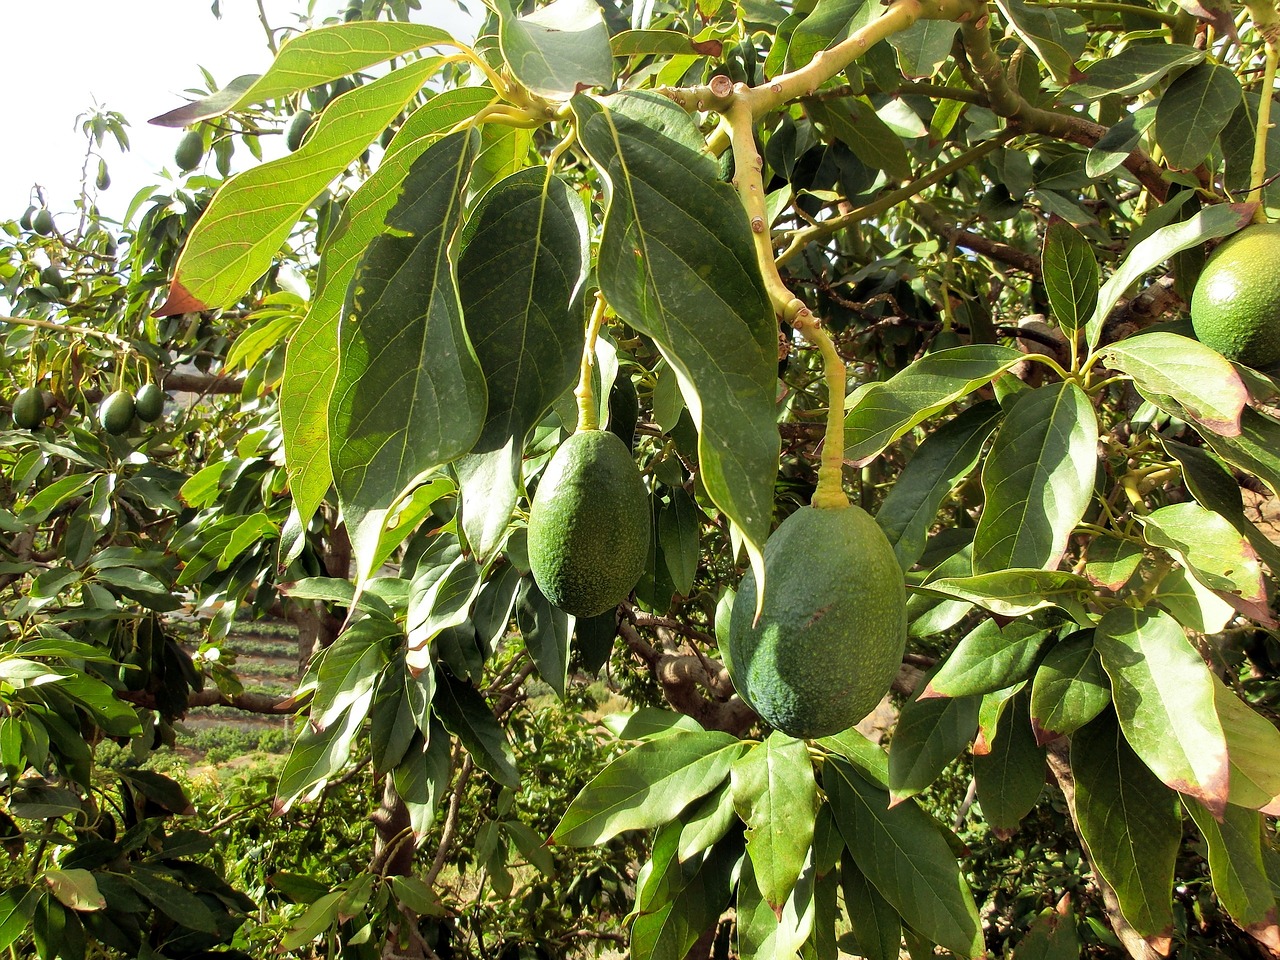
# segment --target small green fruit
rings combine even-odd
[[[1280,223],[1252,224],[1223,243],[1214,253],[1203,270],[1194,289],[1191,302],[1191,321],[1198,339],[1227,358],[1255,368],[1267,368],[1280,362],[1280,285],[1276,281],[1275,265],[1280,261]]]
[[[146,383],[138,391],[135,397],[135,405],[134,414],[139,420],[149,423],[156,421],[162,415],[165,401],[165,395],[159,386],[154,383]]]
[[[49,236],[56,232],[56,225],[52,214],[47,208],[41,207],[32,217],[32,227],[36,233],[45,236]]]
[[[22,429],[33,430],[39,427],[47,414],[47,409],[42,391],[34,387],[28,387],[20,391],[13,402],[12,414],[15,425]]]
[[[555,606],[577,617],[593,617],[615,606],[629,595],[645,569],[650,535],[650,512],[647,490],[626,445],[613,433],[601,429],[577,432],[563,443],[547,466],[531,505],[528,530],[529,563],[538,588]]]
[[[135,413],[135,404],[134,397],[128,392],[121,389],[108,395],[101,403],[99,409],[99,420],[104,430],[110,435],[120,435],[125,433],[132,424]]]
[[[297,112],[291,119],[286,130],[286,146],[292,152],[298,150],[302,145],[307,134],[315,120],[314,114],[310,111],[305,109]]]
[[[764,546],[765,589],[760,618],[755,617],[757,594],[754,573],[744,576],[732,610],[728,642],[721,651],[737,692],[769,726],[798,738],[823,737],[850,728],[874,709],[890,686],[901,663],[906,637],[906,599],[902,573],[892,547],[874,519],[855,505],[840,509],[801,508],[783,521]]]
[[[187,132],[180,141],[175,151],[175,161],[181,171],[185,172],[195,169],[200,163],[204,155],[203,137],[199,131],[193,130]]]
[[[33,224],[32,219],[37,210],[35,206],[29,206],[22,216],[20,217],[18,222],[21,229],[25,231],[29,231],[33,229]]]

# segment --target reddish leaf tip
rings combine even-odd
[[[177,278],[172,281],[168,298],[151,316],[158,318],[186,313],[206,311],[212,308],[193,295]]]

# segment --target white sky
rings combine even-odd
[[[183,90],[205,86],[198,66],[207,68],[221,86],[243,73],[264,73],[271,61],[255,0],[221,0],[221,21],[212,17],[210,0],[65,0],[49,5],[0,0],[0,46],[10,90],[5,106],[6,147],[0,151],[0,219],[17,218],[27,207],[33,184],[40,185],[61,226],[70,227],[86,145],[75,118],[97,102],[127,116],[131,152],[122,155],[110,136],[102,147],[113,183],[98,199],[106,214],[121,217],[138,188],[161,181],[157,174],[165,167],[176,175],[173,153],[183,131],[150,125],[145,121],[187,102]],[[342,12],[346,0],[263,0],[272,27],[295,26],[311,7],[317,20]],[[450,0],[422,0],[423,10],[414,16],[470,38],[475,29]],[[237,166],[252,159],[242,147],[236,153]]]

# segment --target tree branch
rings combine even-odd
[[[188,709],[209,706],[225,706],[251,713],[270,715],[291,715],[297,712],[299,702],[294,695],[273,695],[249,692],[228,696],[216,688],[190,693],[187,704]],[[124,690],[115,693],[122,700],[149,709],[157,709],[156,696],[150,693]]]
[[[1042,273],[1040,258],[1036,255],[980,235],[951,224],[931,205],[922,201],[916,201],[912,206],[918,218],[931,230],[950,243],[973,251],[1021,270],[1038,279]]]

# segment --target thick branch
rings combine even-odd
[[[1038,279],[1041,275],[1041,262],[1038,256],[969,231],[947,222],[936,209],[926,203],[916,202],[913,208],[919,220],[935,233],[952,244],[966,248],[987,257],[1007,264],[1025,272]]]
[[[187,703],[188,708],[211,706],[226,706],[252,713],[271,715],[291,715],[297,712],[298,702],[292,694],[279,696],[257,693],[243,693],[229,696],[213,688],[191,693]],[[117,691],[117,696],[124,701],[149,709],[157,709],[156,697],[151,692]]]
[[[177,372],[168,372],[163,379],[163,389],[176,392],[186,392],[202,394],[239,394],[243,390],[244,381],[238,378],[227,376],[218,376]]]
[[[977,79],[985,89],[993,112],[1009,121],[1012,127],[1024,133],[1035,133],[1092,147],[1107,132],[1107,128],[1074,114],[1057,112],[1033,106],[1010,84],[1001,62],[991,45],[988,18],[984,17],[976,21],[962,24],[961,32],[964,50]],[[1145,153],[1135,148],[1124,161],[1124,165],[1152,195],[1163,202],[1167,196],[1168,186],[1158,165]]]

